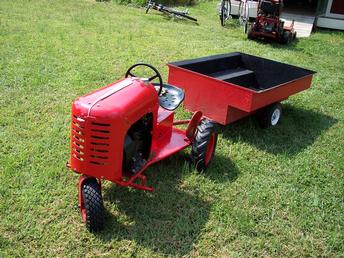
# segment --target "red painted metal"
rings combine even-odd
[[[137,189],[153,192],[151,191],[154,191],[154,188],[152,187],[147,186],[146,183],[147,181],[146,176],[142,175],[143,174],[138,174],[136,178],[140,180],[140,184],[137,184],[132,181],[131,182],[129,186],[130,186]]]
[[[152,187],[146,186],[146,178],[142,173],[151,165],[189,146],[192,142],[187,136],[185,131],[174,127],[174,112],[159,107],[158,96],[153,85],[145,83],[136,78],[127,78],[108,85],[91,93],[81,97],[74,101],[72,108],[71,125],[71,155],[68,167],[75,172],[81,174],[79,182],[79,203],[83,216],[85,216],[82,195],[82,184],[87,178],[91,177],[108,180],[122,186],[129,186],[143,190],[153,191]],[[130,126],[147,113],[151,113],[153,118],[152,141],[149,160],[140,171],[131,176],[125,175],[122,169],[124,138]],[[139,179],[141,183],[135,183]]]
[[[157,137],[163,139],[168,139],[170,138],[172,133],[172,129],[174,117],[174,113],[175,112],[166,110],[160,107],[158,111],[157,131],[156,134]]]
[[[82,192],[82,188],[84,181],[89,177],[85,176],[81,176],[79,177],[78,188],[78,201],[81,214],[82,218],[82,221],[85,222],[86,220],[86,212],[84,204],[83,196]]]
[[[249,112],[252,98],[254,91],[246,88],[223,81],[212,78],[202,74],[179,67],[169,64],[168,63],[169,70],[168,83],[184,89],[185,92],[184,107],[191,111],[195,111],[200,110],[203,114],[205,116],[223,125],[227,124],[227,115],[229,103],[232,107]]]
[[[215,145],[215,134],[213,134],[215,133],[211,134],[209,142],[206,150],[205,157],[205,164],[208,165],[211,159],[212,155],[214,151]]]
[[[184,106],[191,111],[201,111],[203,115],[223,125],[225,125],[247,116],[255,112],[259,109],[270,104],[287,99],[291,95],[306,89],[311,86],[312,75],[308,75],[302,78],[264,90],[257,91],[224,81],[220,80],[183,68],[176,66],[172,64],[168,64],[169,72],[168,83],[184,89],[185,95]]]
[[[72,112],[71,139],[71,153],[70,164],[73,171],[83,174],[112,181],[117,181],[122,179],[122,160],[124,137],[130,126],[147,113],[153,113],[153,121],[157,122],[158,107],[157,94],[153,86],[148,87],[137,79],[128,78],[112,84],[79,98],[73,103]],[[153,131],[153,135],[157,134],[156,126]]]
[[[119,185],[124,187],[128,187],[128,186],[142,190],[151,191],[155,189],[152,187],[146,186],[146,180],[142,173],[151,165],[189,146],[191,142],[186,136],[184,131],[177,128],[172,128],[172,132],[170,137],[165,134],[163,138],[161,138],[157,141],[153,141],[154,146],[151,152],[151,159],[147,162],[143,168],[134,175],[126,179],[124,174],[121,180],[117,180],[113,181],[115,183]],[[137,179],[141,179],[141,184],[134,183]]]
[[[184,120],[177,120],[173,122],[173,125],[179,125],[188,124],[191,120],[192,119],[188,119]]]
[[[179,125],[188,124],[188,126],[185,132],[185,133],[187,137],[190,141],[193,141],[194,135],[197,127],[203,115],[202,112],[198,111],[196,111],[193,115],[191,119],[183,120],[178,120],[173,122],[173,125]]]
[[[190,141],[192,141],[194,137],[197,127],[199,123],[202,118],[203,115],[202,112],[198,111],[196,111],[193,115],[190,122],[189,122],[188,126],[186,130],[186,135]]]

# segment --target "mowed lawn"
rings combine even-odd
[[[319,30],[308,38],[299,40],[289,46],[268,43],[248,41],[235,20],[225,28],[221,28],[216,12],[216,1],[204,2],[189,8],[191,14],[199,19],[199,24],[169,19],[152,10],[146,15],[144,9],[108,3],[98,3],[92,0],[54,1],[36,1],[2,0],[0,6],[0,257],[85,256],[139,257],[180,256],[247,257],[251,256],[284,257],[317,256],[334,257],[344,256],[344,178],[344,32]],[[190,150],[179,153],[148,169],[149,184],[157,189],[151,193],[116,186],[107,182],[103,185],[103,196],[107,212],[105,230],[95,235],[88,232],[82,223],[77,204],[77,176],[65,168],[69,155],[69,129],[72,100],[122,77],[129,66],[141,60],[156,66],[167,79],[167,62],[230,52],[239,51],[303,67],[317,71],[310,89],[294,96],[284,102],[284,117],[278,128],[262,130],[251,117],[221,129],[216,156],[209,170],[199,174],[185,162]],[[177,118],[189,118],[189,113],[181,108],[177,113]]]

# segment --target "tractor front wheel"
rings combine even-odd
[[[87,229],[92,232],[96,232],[101,230],[104,225],[104,209],[100,186],[96,179],[91,179],[84,182],[82,188],[83,200],[86,213],[85,221]]]
[[[209,165],[215,153],[218,135],[216,130],[217,124],[212,121],[207,119],[203,119],[197,127],[194,139],[192,146],[191,157],[194,165],[199,172],[205,170]]]

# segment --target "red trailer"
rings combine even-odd
[[[185,93],[184,107],[191,111],[201,111],[203,115],[223,125],[228,124],[259,111],[261,125],[264,127],[276,125],[281,117],[281,107],[279,103],[294,94],[310,87],[314,71],[238,52],[188,60],[169,63],[168,83],[183,88]]]

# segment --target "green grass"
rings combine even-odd
[[[262,256],[279,257],[320,256],[335,257],[344,256],[343,222],[344,212],[344,108],[344,32],[319,30],[309,38],[301,39],[289,46],[249,41],[234,21],[222,29],[215,11],[216,2],[205,2],[190,8],[190,13],[199,19],[199,24],[170,20],[153,11],[146,15],[143,9],[133,8],[110,3],[97,3],[93,1],[42,1],[2,0],[0,6],[0,212],[0,256],[140,256],[153,257],[162,256]],[[127,68],[135,62],[144,61],[157,67],[167,79],[167,62],[233,51],[240,51],[300,66],[317,71],[311,89],[292,97],[284,103],[285,117],[276,129],[261,130],[252,119],[246,119],[224,128],[219,138],[216,157],[210,169],[203,175],[188,167],[184,159],[189,150],[178,154],[148,169],[149,182],[157,189],[154,193],[122,188],[105,182],[103,192],[107,213],[106,230],[96,235],[88,233],[82,223],[77,206],[77,176],[64,168],[69,156],[69,130],[71,102],[77,97],[122,77]],[[190,114],[180,109],[176,116],[183,119]]]

